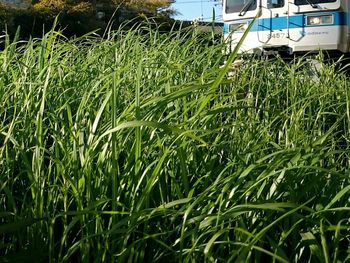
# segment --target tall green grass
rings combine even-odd
[[[163,34],[145,25],[129,31],[110,32],[106,40],[92,34],[73,40],[66,39],[58,32],[52,31],[40,39],[32,39],[24,43],[6,38],[5,48],[0,54],[0,155],[0,205],[1,261],[84,262],[255,262],[349,262],[350,227],[349,214],[350,182],[349,178],[350,102],[349,78],[336,70],[335,65],[324,64],[316,80],[310,77],[307,61],[299,58],[290,64],[279,60],[250,59],[232,78],[223,78],[224,43],[207,44],[210,40],[192,31]]]

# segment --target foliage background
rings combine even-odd
[[[170,9],[170,1],[166,0],[148,0],[144,1],[138,0],[102,0],[98,1],[94,0],[32,0],[27,3],[28,8],[25,9],[7,5],[0,5],[0,27],[1,31],[5,31],[11,35],[14,35],[17,29],[20,28],[21,36],[27,38],[30,36],[41,36],[50,29],[56,16],[59,16],[58,23],[59,27],[63,29],[63,33],[68,36],[76,35],[79,36],[95,30],[104,31],[108,26],[113,29],[118,28],[122,22],[131,21],[130,26],[151,17],[169,27],[173,22],[170,17],[175,11]]]

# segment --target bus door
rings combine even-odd
[[[257,22],[258,39],[265,47],[272,46],[287,46],[289,41],[288,38],[288,26],[289,22],[288,11],[288,0],[262,0],[261,7],[261,16]]]

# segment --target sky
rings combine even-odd
[[[191,21],[194,19],[199,18],[203,16],[203,21],[211,21],[213,16],[213,8],[215,8],[216,21],[222,21],[222,16],[221,1],[215,2],[212,0],[177,0],[171,7],[180,13],[173,18],[180,20],[187,20]]]

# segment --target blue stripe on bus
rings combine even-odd
[[[309,27],[332,26],[338,26],[347,24],[347,14],[343,12],[323,12],[321,13],[311,13],[293,16],[289,16],[289,24],[288,22],[288,17],[279,17],[270,19],[268,18],[260,19],[252,26],[252,31],[261,31],[280,30],[288,28],[288,23],[290,29],[296,28]],[[306,25],[306,17],[314,15],[331,15],[331,13],[334,17],[333,25],[314,25],[310,26]]]
[[[224,34],[229,34],[229,24],[228,23],[224,23],[224,27],[223,28]]]
[[[254,24],[251,29],[252,32],[262,31],[281,30],[289,28],[290,29],[307,27],[308,28],[312,27],[329,26],[335,26],[348,25],[348,18],[347,20],[348,13],[342,12],[319,12],[315,13],[310,13],[299,15],[289,16],[289,23],[287,16],[280,17],[266,18],[258,19]],[[330,25],[311,25],[313,26],[306,25],[306,16],[312,16],[315,15],[334,15],[334,23]],[[224,28],[224,33],[229,33],[229,24],[225,23]]]

